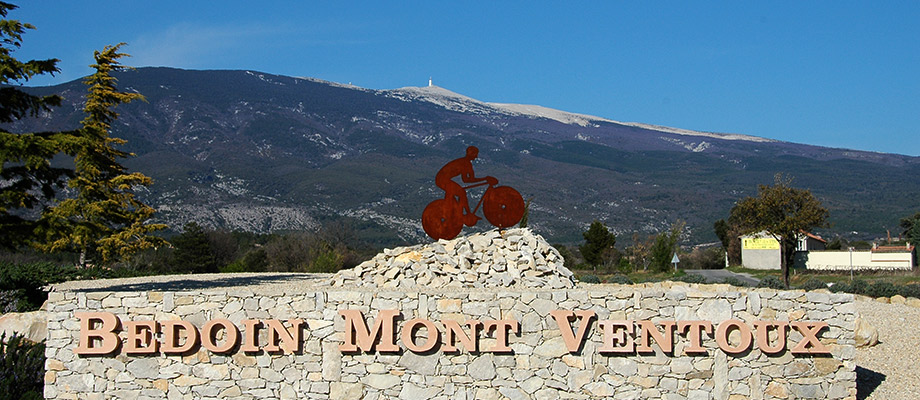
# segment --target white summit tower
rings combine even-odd
[[[428,86],[431,87],[433,86],[432,79],[430,76]]]

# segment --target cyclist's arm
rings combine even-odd
[[[462,174],[461,179],[466,183],[474,183],[487,181],[491,185],[497,184],[497,179],[493,177],[489,176],[484,177],[480,178],[475,177],[472,173],[468,174]]]

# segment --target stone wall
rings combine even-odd
[[[45,398],[196,399],[308,398],[423,399],[539,399],[632,398],[698,399],[789,398],[856,398],[856,380],[853,332],[856,316],[852,295],[759,289],[741,289],[723,285],[660,284],[632,286],[610,285],[580,285],[574,289],[468,288],[405,291],[381,289],[340,288],[306,283],[253,288],[232,282],[214,286],[184,284],[140,286],[132,285],[86,288],[59,288],[50,295]],[[588,327],[586,344],[576,353],[569,352],[551,312],[558,309],[595,311],[599,320],[706,320],[715,324],[735,318],[751,325],[755,320],[822,321],[830,324],[819,336],[831,352],[828,356],[794,355],[788,350],[803,336],[790,329],[788,347],[778,354],[766,355],[754,345],[746,352],[731,355],[719,349],[712,334],[703,334],[704,353],[686,354],[687,337],[675,332],[673,352],[664,354],[654,343],[654,353],[600,354],[604,334],[596,321]],[[233,351],[221,355],[202,348],[186,355],[152,355],[78,356],[73,353],[79,339],[80,323],[75,312],[112,312],[122,320],[186,320],[198,327],[213,319],[225,318],[241,326],[245,319],[304,319],[302,346],[296,354]],[[438,349],[420,354],[405,349],[396,353],[364,352],[344,354],[338,349],[344,339],[345,321],[339,310],[360,310],[371,326],[379,310],[399,309],[402,323],[417,318],[431,320],[443,331],[443,320],[517,320],[521,328],[508,339],[512,352],[488,352],[496,341],[494,332],[479,332],[481,352],[445,352]]]

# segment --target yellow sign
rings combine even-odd
[[[743,249],[770,250],[776,250],[780,249],[779,243],[776,239],[770,238],[744,238],[742,241],[742,245]]]

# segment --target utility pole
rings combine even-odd
[[[854,270],[853,261],[853,253],[854,247],[848,247],[850,263],[850,282],[854,281],[853,280],[853,268]]]

